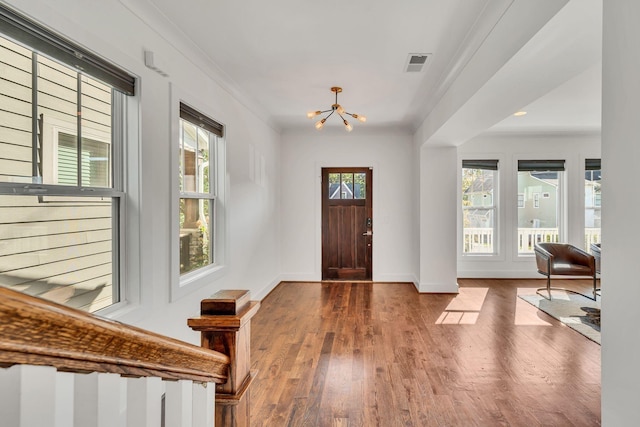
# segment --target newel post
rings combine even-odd
[[[243,290],[221,290],[209,298],[201,301],[201,316],[188,319],[188,324],[193,330],[201,332],[201,346],[214,350],[229,356],[230,362],[227,383],[216,385],[215,414],[215,425],[227,427],[244,427],[250,425],[250,398],[249,387],[255,375],[250,370],[250,321],[260,307],[260,301],[250,301],[249,291]]]

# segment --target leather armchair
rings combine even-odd
[[[551,275],[580,276],[590,276],[593,280],[593,297],[585,296],[596,301],[597,293],[596,264],[594,256],[572,245],[564,243],[536,243],[534,250],[536,259],[537,271],[547,277],[547,284],[546,288],[538,288],[538,292],[546,289],[550,300],[551,298],[551,290],[563,290],[568,292],[579,293],[568,289],[551,287]]]
[[[601,244],[599,243],[593,243],[590,245],[591,251],[595,259],[596,272],[599,273],[601,272]]]

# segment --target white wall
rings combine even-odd
[[[418,195],[420,202],[419,218],[420,224],[420,270],[419,291],[429,293],[458,293],[455,258],[456,242],[451,236],[455,236],[456,224],[455,208],[456,204],[456,147],[432,147],[424,146],[419,150],[420,166],[420,187]]]
[[[458,147],[458,156],[457,215],[458,277],[478,277],[499,278],[528,277],[537,278],[541,277],[536,271],[534,257],[517,257],[516,237],[517,233],[517,159],[565,159],[565,212],[564,225],[567,241],[582,248],[584,240],[584,162],[586,158],[600,158],[600,135],[596,133],[582,134],[566,134],[560,133],[545,135],[490,134],[481,135]],[[461,250],[462,234],[460,175],[462,159],[499,159],[498,208],[498,236],[496,242],[500,253],[494,257],[466,255],[462,256]]]
[[[640,98],[640,51],[637,47],[640,40],[640,3],[636,0],[604,1],[602,154],[603,164],[603,195],[602,226],[603,230],[602,289],[602,424],[606,426],[640,426],[640,363],[640,334],[637,329],[640,297],[640,265],[637,246],[638,234],[634,227],[637,222],[640,209],[640,198],[635,196],[634,189],[637,184],[637,171],[640,158],[640,121],[638,117],[637,103]]]
[[[63,0],[50,3],[12,0],[10,4],[71,39],[140,77],[138,100],[140,104],[140,166],[133,176],[139,180],[139,188],[130,188],[134,194],[139,189],[140,200],[133,200],[130,208],[139,213],[139,224],[129,223],[129,232],[141,234],[139,253],[130,252],[129,264],[137,273],[140,290],[139,304],[112,316],[126,322],[195,343],[199,343],[199,335],[187,328],[185,319],[199,312],[199,301],[220,289],[250,289],[255,299],[264,296],[278,281],[279,268],[278,221],[278,186],[279,134],[251,111],[258,111],[245,102],[210,69],[206,60],[197,57],[189,44],[174,37],[171,28],[152,29],[127,7],[136,2]],[[170,222],[172,201],[170,191],[171,183],[178,178],[170,174],[171,157],[170,123],[176,117],[170,117],[171,85],[184,97],[184,101],[225,124],[227,133],[228,207],[227,216],[228,264],[222,277],[214,281],[202,280],[201,287],[176,301],[169,303],[171,233],[176,232],[177,225]],[[264,178],[257,183],[250,172],[251,150],[264,158]],[[166,79],[143,65],[143,52],[148,49],[155,53],[156,63],[171,76]],[[152,15],[139,14],[150,20]],[[136,179],[130,181],[135,187]]]
[[[414,250],[419,228],[415,222],[414,207],[417,188],[414,181],[414,162],[411,136],[408,132],[389,130],[368,130],[365,125],[356,125],[351,133],[346,133],[342,127],[337,128],[327,127],[321,131],[316,131],[311,121],[308,128],[287,131],[283,133],[280,162],[281,220],[281,243],[283,280],[321,280],[321,187],[320,176],[322,167],[373,167],[373,281],[417,281]]]

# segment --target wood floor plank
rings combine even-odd
[[[544,280],[460,279],[460,294],[418,294],[412,284],[335,282],[309,283],[282,282],[262,302],[261,309],[252,321],[252,369],[259,370],[251,392],[251,426],[390,426],[600,426],[600,346],[517,298],[518,293],[531,293],[544,285]],[[589,280],[554,280],[553,284],[589,292]]]

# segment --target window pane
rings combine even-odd
[[[110,176],[111,176],[110,145],[102,142],[93,140],[86,138],[82,138],[83,143],[82,146],[83,154],[82,158],[83,182],[83,186],[100,187],[110,187],[111,183]]]
[[[57,179],[52,182],[62,185],[67,185],[76,186],[78,181],[77,180],[77,140],[76,136],[60,132],[58,136],[57,165]]]
[[[523,195],[523,206],[518,211],[518,254],[532,254],[535,242],[559,242],[559,184],[563,172],[557,171],[518,171],[518,193]]]
[[[354,187],[353,185],[354,177],[352,173],[342,173],[341,176],[342,183],[341,184],[341,199],[354,199]]]
[[[215,142],[217,137],[211,132],[183,119],[180,119],[180,139],[179,143],[180,149],[179,163],[180,177],[180,188],[181,192],[209,194],[215,194],[213,187],[210,182],[211,176],[216,172],[210,168],[215,165],[215,157],[212,155]]]
[[[196,192],[203,193],[208,193],[210,188],[209,181],[209,169],[210,147],[210,142],[216,137],[205,130],[197,127],[197,140],[198,144],[197,159],[197,170],[196,175],[198,178],[196,185]]]
[[[46,145],[47,150],[52,149],[51,155],[38,161],[39,175],[46,175],[45,183],[78,186],[77,132],[78,102],[77,90],[78,84],[77,80],[78,74],[73,70],[38,54],[37,59],[38,74],[37,78],[38,126],[44,130],[38,134],[38,144],[43,150]],[[50,128],[44,124],[54,120],[57,126]],[[58,166],[56,172],[56,161]],[[56,154],[56,144],[58,149]]]
[[[82,185],[86,186],[107,188],[112,186],[111,172],[111,143],[112,89],[108,86],[87,76],[81,75],[81,103],[82,158]]]
[[[22,182],[31,183],[33,174],[32,161],[32,119],[31,101],[32,97],[31,58],[31,51],[1,37],[0,38],[0,62],[2,69],[0,81],[0,130],[0,181],[7,182]]]
[[[106,188],[111,186],[111,161],[110,144],[85,138],[82,138],[82,185],[93,187],[104,187]],[[58,135],[57,156],[57,180],[54,182],[60,185],[77,185],[77,137],[59,131]]]
[[[93,312],[117,302],[117,292],[113,292],[113,252],[112,237],[114,233],[112,217],[113,208],[117,205],[117,199],[93,198],[84,198],[80,201],[69,201],[69,198],[46,196],[0,196],[0,285],[86,311]]]
[[[354,199],[366,199],[366,173],[356,173],[354,176]]]
[[[181,274],[206,266],[213,262],[212,239],[211,231],[212,229],[212,219],[210,213],[213,212],[213,200],[207,199],[181,198],[180,201],[180,270]]]
[[[601,170],[587,170],[585,173],[585,249],[590,250],[591,243],[601,243]]]
[[[197,128],[194,124],[180,119],[182,125],[182,129],[180,145],[181,149],[180,156],[182,161],[181,170],[182,181],[181,190],[183,192],[196,192],[196,175],[197,165],[196,160],[197,138]]]
[[[340,173],[329,173],[329,178],[328,176],[329,184],[328,182],[329,188],[329,199],[340,199],[341,197],[340,186],[341,188],[340,181]]]
[[[495,222],[494,185],[497,171],[484,169],[462,168],[462,198],[463,220],[463,253],[469,254],[490,253],[496,253],[494,230]]]

